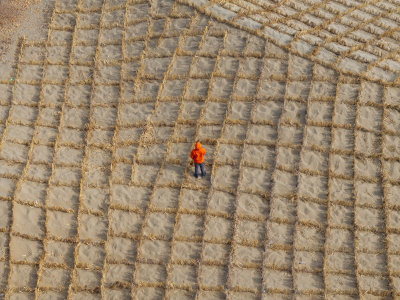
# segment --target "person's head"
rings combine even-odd
[[[195,149],[201,149],[201,144],[198,140],[197,142],[196,140]]]

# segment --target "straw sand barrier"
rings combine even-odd
[[[361,2],[349,1],[294,1],[88,0],[54,0],[5,2],[0,0],[0,26],[9,46],[3,53],[4,61],[0,66],[0,299],[392,299],[400,296],[400,204],[398,199],[400,152],[400,87],[398,83],[399,3],[393,0]],[[207,151],[205,158],[206,178],[195,179],[189,153],[198,139]],[[25,16],[37,20],[27,29]],[[20,28],[10,31],[10,24],[20,23]]]

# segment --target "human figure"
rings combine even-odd
[[[203,148],[202,147],[200,142],[198,140],[195,145],[195,149],[192,150],[190,155],[194,162],[195,166],[195,171],[194,175],[197,179],[198,177],[198,171],[199,165],[201,170],[202,176],[203,178],[206,174],[206,173],[204,169],[204,156],[206,152],[207,151]]]

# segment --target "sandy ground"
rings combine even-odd
[[[351,7],[342,16],[364,15],[398,5],[395,1],[371,2],[370,6],[348,1],[326,1],[320,6],[298,1],[272,4],[268,2],[157,0],[73,0],[43,1],[36,5],[48,9],[35,16],[37,25],[17,31],[13,36],[0,71],[0,298],[20,299],[393,299],[400,296],[400,203],[398,199],[400,149],[400,88],[394,78],[389,84],[385,72],[369,74],[354,67],[347,73],[335,62],[317,60],[318,54],[304,55],[292,47],[298,39],[288,46],[269,37],[249,19],[260,12],[255,8],[271,5],[268,17],[301,27],[298,22],[341,6]],[[195,179],[188,155],[198,139],[206,149],[206,178]],[[383,28],[398,16],[384,13],[372,20]],[[329,22],[299,35],[323,36]],[[389,58],[394,61],[398,58],[387,51],[368,70]],[[379,37],[397,41],[395,29]],[[325,34],[326,41],[318,49],[338,40]],[[295,15],[294,8],[301,9],[305,12]],[[290,29],[278,23],[271,27]],[[351,56],[351,52],[341,55],[341,60]],[[336,17],[330,21],[340,27]],[[351,48],[358,51],[368,46]]]

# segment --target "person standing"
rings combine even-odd
[[[198,177],[198,169],[200,165],[200,167],[203,178],[206,174],[204,167],[204,156],[206,152],[206,150],[204,149],[199,141],[197,141],[195,145],[195,149],[192,150],[190,155],[194,162],[195,166],[195,171],[194,175],[197,179]]]

